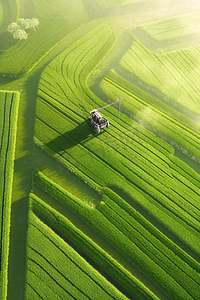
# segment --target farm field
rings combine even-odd
[[[169,18],[165,20],[165,19],[144,25],[138,26],[146,32],[157,41],[162,41],[180,38],[180,37],[192,34],[197,34],[200,30],[200,24],[199,19],[200,13],[198,12],[192,12],[194,13],[185,14],[184,16],[180,16]]]
[[[157,0],[151,1],[136,0],[132,1],[76,0],[69,3],[63,0],[54,1],[24,0],[0,2],[0,122],[1,144],[0,160],[1,192],[1,253],[0,293],[3,299],[67,299],[198,300],[200,291],[200,102],[198,98],[199,84],[199,60],[198,27],[199,5],[194,1],[175,2],[170,0],[164,4]],[[103,107],[101,114],[110,121],[98,134],[91,123],[90,111]],[[17,27],[8,32],[7,27],[13,22],[18,22]],[[140,30],[146,33],[140,38],[133,35]],[[167,47],[165,42],[171,40],[171,44]],[[185,19],[185,30],[181,25]]]
[[[0,161],[0,203],[0,214],[1,218],[0,229],[1,234],[0,237],[0,264],[1,268],[0,274],[1,290],[1,294],[5,299],[7,292],[7,286],[8,280],[7,276],[8,268],[9,238],[10,230],[11,199],[14,168],[15,146],[16,142],[17,122],[18,111],[19,101],[19,92],[12,92],[0,91],[0,102],[1,120],[0,129],[1,141],[0,154],[1,152]]]

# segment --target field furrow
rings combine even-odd
[[[97,299],[97,297],[101,297],[105,299],[127,299],[123,295],[106,280],[82,258],[73,249],[42,222],[30,211],[29,215],[28,249],[27,273],[27,283],[32,285],[37,290],[37,285],[40,280],[40,276],[44,275],[46,280],[43,282],[44,288],[42,291],[41,296],[47,296],[48,293],[52,291],[52,283],[55,287],[55,291],[59,298],[61,297],[63,290],[68,292],[74,299]],[[33,275],[37,270],[39,267],[39,277]],[[57,258],[57,257],[59,257],[59,262]]]
[[[44,187],[49,193],[53,193],[60,201],[74,209],[91,225],[107,239],[122,253],[149,276],[157,282],[158,286],[166,292],[169,287],[164,284],[163,277],[167,281],[173,290],[176,290],[177,298],[180,291],[188,299],[196,297],[196,292],[200,279],[199,274],[197,273],[183,261],[180,259],[177,260],[177,252],[174,254],[170,252],[168,248],[153,237],[149,233],[141,224],[134,225],[134,230],[131,224],[135,223],[135,219],[129,216],[114,203],[105,196],[102,200],[106,202],[101,202],[97,210],[87,208],[87,206],[81,204],[80,200],[73,198],[73,203],[67,197],[67,193],[57,185],[56,185],[49,181],[50,186],[44,185],[45,181],[39,181],[46,179],[41,173],[37,173],[37,183]],[[171,274],[163,271],[171,264],[170,270]],[[185,286],[185,279],[188,283],[187,291],[184,292]],[[119,211],[117,219],[115,213],[118,209]],[[159,274],[159,278],[156,279],[155,273]],[[147,262],[148,260],[148,265],[144,263],[143,259]],[[147,265],[152,266],[151,271]],[[112,229],[112,235],[108,234]],[[124,221],[126,225],[121,226]],[[108,207],[109,211],[104,209]],[[179,272],[183,274],[178,276]],[[80,205],[85,208],[81,209]],[[137,234],[139,230],[141,234]],[[182,267],[185,271],[181,271]],[[106,203],[108,200],[108,206]],[[162,259],[160,257],[164,255]],[[147,236],[149,237],[147,241]]]
[[[4,91],[0,92],[0,109],[3,114],[3,118],[1,118],[0,125],[1,146],[0,149],[0,291],[3,300],[5,297],[7,292],[8,268],[8,262],[9,244],[10,226],[11,204],[11,199],[13,179],[14,164],[17,122],[19,99],[19,93]]]

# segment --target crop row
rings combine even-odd
[[[0,273],[0,292],[2,299],[6,299],[7,289],[7,283],[8,261],[9,246],[10,224],[11,203],[11,199],[13,176],[14,167],[15,147],[16,138],[17,122],[19,99],[19,94],[10,92],[4,91],[0,93],[0,111],[2,112],[2,116],[0,124],[0,137],[1,135],[0,144],[0,209]]]
[[[169,231],[174,231],[185,241],[194,240],[198,233],[192,229],[192,226],[198,229],[199,223],[190,212],[185,210],[185,201],[193,209],[188,198],[184,198],[170,190],[170,180],[168,177],[168,186],[155,181],[148,174],[144,174],[144,178],[139,177],[135,169],[133,162],[130,170],[129,160],[119,153],[123,149],[132,149],[131,141],[128,137],[128,148],[123,142],[128,135],[133,136],[134,134],[138,136],[137,141],[145,140],[145,145],[148,149],[148,143],[153,146],[157,144],[159,148],[159,164],[169,172],[170,153],[173,153],[173,147],[147,130],[137,124],[124,115],[121,115],[121,120],[117,119],[116,114],[116,110],[113,108],[106,109],[105,113],[113,125],[108,131],[98,135],[92,134],[91,129],[83,123],[88,116],[91,110],[105,104],[93,94],[89,89],[86,82],[89,75],[97,63],[104,57],[111,47],[111,43],[104,45],[107,40],[114,40],[112,32],[105,23],[88,34],[73,44],[53,60],[43,72],[40,79],[36,112],[35,140],[42,148],[81,176],[94,187],[98,183],[98,190],[101,185],[106,186],[114,182],[118,182],[120,186],[126,185],[129,192],[137,189],[139,195],[143,195],[144,199],[148,199],[147,207],[151,206],[151,211],[153,215],[159,219],[160,223],[166,224]],[[161,194],[165,185],[164,193],[170,192],[171,201],[167,195]],[[189,242],[190,247],[198,248],[193,243]],[[157,188],[153,188],[149,183],[149,178],[152,184]],[[143,150],[140,146],[141,158]],[[183,184],[177,183],[182,189]],[[45,111],[49,111],[47,114],[41,113]],[[48,119],[48,115],[51,115],[51,119]],[[134,129],[130,126],[134,123]],[[111,146],[108,140],[112,141]],[[185,237],[183,232],[188,234]],[[119,90],[115,96],[119,95]],[[154,156],[150,156],[152,161]],[[140,175],[143,174],[140,169]]]
[[[42,74],[39,85],[38,96],[47,100],[52,103],[53,101],[62,111],[66,105],[68,107],[83,118],[87,118],[89,111],[96,107],[106,105],[91,92],[86,85],[86,81],[90,73],[97,63],[98,59],[102,59],[108,51],[113,41],[112,33],[107,27],[105,31],[101,30],[101,34],[105,37],[103,41],[108,40],[105,47],[105,41],[102,45],[102,37],[97,35],[98,31],[85,41],[86,37],[82,41],[78,41],[71,46],[49,64]],[[127,132],[130,131],[146,140],[154,146],[161,147],[158,149],[166,148],[171,152],[173,148],[165,142],[146,130],[142,131],[142,125],[140,129],[130,127],[130,121],[131,120],[122,115],[122,120],[117,120],[116,115],[116,110],[110,107],[105,113],[113,120],[114,126],[119,124],[122,125],[120,129]],[[95,45],[91,50],[90,48],[91,42]],[[97,45],[96,36],[100,37]],[[82,49],[84,46],[84,52]],[[56,66],[62,66],[62,68]]]
[[[139,28],[141,28],[151,36],[158,41],[162,41],[175,39],[185,35],[194,34],[200,31],[200,21],[199,23],[200,13],[198,12],[191,12],[193,13],[186,14],[157,21],[139,26]]]
[[[175,141],[182,147],[187,149],[196,156],[200,157],[199,139],[199,134],[187,128],[178,122],[174,120],[170,117],[151,106],[144,101],[125,89],[121,86],[106,77],[101,83],[101,89],[109,98],[113,99],[115,95],[120,93],[126,99],[126,103],[123,104],[125,109],[130,113],[134,115],[148,128],[149,127],[157,132],[164,134],[164,136],[168,137],[170,140]]]
[[[99,205],[99,211],[113,224],[131,241],[145,254],[170,276],[183,288],[196,299],[197,293],[195,296],[194,291],[198,291],[198,286],[200,282],[199,274],[194,272],[190,267],[175,254],[166,247],[143,227],[134,218],[130,217],[128,213],[126,213],[110,199],[104,196],[103,200],[105,203]],[[185,282],[187,282],[187,287],[185,287]]]
[[[145,95],[145,93],[134,86],[118,75],[113,71],[110,71],[108,76],[104,79],[106,80],[108,78],[110,83],[111,83],[123,86],[128,92],[133,93],[133,98],[138,100],[138,102],[142,100],[144,104],[149,105],[147,104],[153,103],[154,107],[157,106],[157,109],[160,109],[161,103],[154,98],[148,94]],[[191,168],[186,164],[182,161],[181,165],[179,159],[174,156],[170,156],[168,161],[166,163],[170,164],[170,168],[177,170],[177,172],[181,174],[185,177],[198,188],[200,187],[199,181],[200,181],[199,175]],[[186,126],[190,127],[191,131],[188,132],[192,134],[197,136],[195,137],[199,137],[196,134],[195,129],[197,130],[198,128],[196,123],[194,124],[188,119],[181,115],[176,112],[177,114],[178,115],[174,115],[174,111],[170,117],[176,118],[174,119],[178,121],[178,126],[180,126],[184,131],[188,131],[188,128],[186,128]],[[192,140],[192,136],[189,136],[190,144]],[[185,132],[181,135],[185,137]],[[181,126],[183,122],[184,126]],[[189,181],[187,184],[191,185],[190,184]],[[170,108],[168,108],[169,112]],[[153,107],[150,108],[153,109]],[[172,122],[174,122],[173,119]],[[177,131],[178,133],[178,128]]]
[[[184,219],[179,218],[173,213],[160,203],[144,191],[138,187],[132,185],[126,181],[122,184],[119,182],[114,182],[111,186],[112,190],[123,194],[124,200],[128,199],[131,206],[135,207],[139,207],[146,213],[146,217],[152,222],[156,221],[157,226],[158,226],[162,232],[164,230],[165,234],[171,238],[179,243],[184,244],[184,249],[194,257],[199,259],[200,251],[198,244],[200,244],[199,233],[191,227],[186,224]]]
[[[119,131],[113,128],[112,132],[105,132],[103,137],[100,135],[97,140],[90,148],[93,152],[98,151],[97,148],[101,149],[103,155],[103,149],[110,154],[113,151],[127,159],[131,162],[134,163],[136,168],[139,167],[153,177],[157,175],[156,179],[163,181],[163,175],[170,176],[169,169],[167,162],[166,157],[157,151],[156,150],[152,151],[153,147],[132,134],[122,135],[119,139]],[[41,135],[42,133],[41,128],[48,132],[46,125],[50,125],[55,117],[59,119],[53,127],[56,132],[63,135],[63,140],[61,135],[60,138],[63,144],[63,150],[65,150],[65,144],[69,146],[68,140],[72,143],[76,144],[85,137],[84,144],[88,145],[87,138],[92,138],[92,127],[88,124],[83,128],[70,119],[70,117],[77,117],[74,113],[69,112],[67,115],[68,119],[66,123],[66,115],[62,113],[57,112],[45,101],[38,99],[37,108],[37,114],[36,125],[35,127],[37,136],[42,139]],[[46,112],[45,117],[43,114],[44,108]],[[49,138],[44,140],[45,144]],[[61,130],[65,132],[58,132]],[[66,140],[64,143],[64,137]],[[104,144],[106,144],[106,149]]]
[[[183,241],[191,248],[195,251],[200,252],[196,242],[198,238],[197,232],[196,232],[186,225],[184,218],[181,219],[175,218],[173,214],[169,211],[162,205],[157,202],[149,195],[144,191],[141,190],[140,187],[137,187],[130,184],[127,185],[127,182],[122,181],[118,178],[112,182],[118,182],[118,184],[124,187],[127,186],[127,192],[132,198],[132,193],[136,201],[141,205],[142,205],[144,209],[151,213],[158,221],[160,223],[166,227],[169,231],[174,233],[177,237]],[[87,174],[83,174],[83,169],[80,169],[79,164],[70,157],[66,160],[64,155],[58,155],[58,151],[62,150],[55,146],[53,147],[54,151],[40,142],[39,143],[41,147],[50,154],[57,157],[57,159],[61,161],[64,165],[68,166],[71,170],[80,176],[84,181],[88,183],[91,187],[96,188],[96,184]],[[136,193],[135,189],[137,189],[138,196],[136,199]],[[99,184],[97,189],[100,189]],[[78,165],[79,170],[76,169]],[[114,179],[114,172],[112,175]]]
[[[133,84],[128,81],[119,75],[118,75],[112,68],[104,79],[106,80],[108,79],[116,84],[122,87],[133,95],[139,101],[145,105],[156,111],[159,111],[165,115],[167,119],[167,117],[181,128],[189,132],[194,135],[197,134],[197,138],[200,131],[200,126],[192,120],[188,118],[174,109],[159,100]]]
[[[30,195],[34,212],[45,219],[53,226],[68,238],[96,263],[108,274],[120,284],[124,288],[137,299],[158,299],[132,275],[115,260],[105,251],[100,247],[91,239],[88,237],[81,231],[74,226],[71,222],[38,198],[32,194]]]
[[[106,186],[111,185],[115,177],[117,181],[121,181],[118,176],[124,176],[128,181],[137,186],[147,193],[151,195],[166,207],[177,215],[195,229],[199,230],[198,211],[190,202],[190,190],[186,193],[182,195],[177,194],[177,189],[180,188],[180,182],[174,182],[173,178],[167,177],[166,173],[162,174],[157,173],[152,176],[150,172],[155,170],[152,166],[148,173],[143,165],[142,161],[137,162],[137,158],[133,151],[130,154],[126,146],[127,158],[123,154],[123,147],[122,151],[111,147],[98,139],[95,141],[95,150],[93,140],[89,139],[84,141],[84,144],[78,142],[82,132],[81,128],[77,127],[75,131],[69,132],[65,135],[60,135],[59,131],[56,129],[57,125],[53,128],[44,121],[38,119],[36,122],[36,129],[38,133],[37,137],[45,143],[47,143],[47,139],[50,137],[55,139],[49,143],[49,147],[62,154],[64,158],[74,162],[75,165],[91,178],[96,178],[94,179],[99,185]],[[199,195],[193,192],[193,197],[198,199]],[[93,163],[93,159],[95,159],[95,171],[92,167]],[[53,119],[51,115],[47,114],[51,121]],[[133,154],[135,162],[130,159]],[[146,165],[146,169],[148,170],[149,161]],[[183,186],[183,190],[187,191],[186,187]],[[60,125],[58,121],[58,130]],[[109,155],[105,154],[109,151]],[[59,138],[56,138],[59,133]],[[172,186],[173,186],[175,191],[173,191]],[[73,146],[77,143],[76,147]]]
[[[174,254],[160,242],[156,239],[143,227],[125,212],[111,200],[107,200],[110,204],[112,201],[112,214],[110,219],[108,210],[105,213],[105,206],[104,202],[101,202],[98,210],[90,209],[79,200],[73,196],[69,200],[69,194],[64,190],[40,173],[37,173],[35,179],[42,187],[59,200],[80,215],[84,219],[116,248],[140,269],[150,278],[163,290],[171,296],[174,292],[176,295],[174,299],[192,299],[196,292],[197,283],[200,279],[198,274],[189,266],[186,267],[186,263],[180,259],[177,259],[176,255]],[[175,274],[166,274],[171,271],[164,271],[165,267],[163,263],[168,258],[167,265],[171,263],[176,270]],[[185,287],[182,281],[185,275],[187,277],[188,291],[184,291]],[[137,229],[134,231],[132,226],[129,236],[129,227],[127,220],[132,222]],[[113,215],[115,207],[119,208],[118,219]],[[152,242],[156,245],[153,250],[154,256],[151,252]],[[148,242],[142,236],[142,234],[148,236]],[[122,218],[127,225],[122,226]],[[141,230],[140,235],[135,233],[140,230]],[[170,276],[178,276],[178,278],[173,278]],[[105,195],[103,200],[108,199]],[[146,253],[146,246],[149,251]],[[184,271],[182,272],[179,268],[184,269]],[[109,235],[111,231],[113,235]],[[187,274],[183,275],[185,271]],[[157,246],[160,250],[156,249]],[[162,262],[159,262],[161,258]]]
[[[102,188],[103,197],[107,196],[108,201],[111,201],[108,199],[110,199],[116,203],[120,208],[131,216],[136,222],[140,223],[140,226],[143,226],[147,231],[164,245],[170,250],[175,253],[175,254],[189,265],[192,269],[196,270],[196,272],[200,273],[200,267],[198,263],[193,259],[184,251],[174,243],[168,238],[145,218],[132,207],[118,195],[109,188],[105,187],[107,188]],[[136,198],[136,192],[132,193]],[[142,196],[143,195],[138,196],[141,198]]]
[[[200,54],[197,47],[194,47],[169,53],[159,54],[153,52],[145,48],[136,38],[132,36],[133,44],[120,61],[120,66],[124,69],[133,74],[149,85],[154,87],[184,107],[196,113],[200,112],[198,97],[200,87],[199,84],[199,78],[200,76],[198,63]]]
[[[105,279],[65,242],[45,225],[30,211],[29,216],[28,245],[28,261],[27,268],[28,272],[27,277],[27,281],[34,285],[35,288],[38,289],[38,282],[42,281],[46,288],[41,292],[49,294],[50,291],[55,293],[63,299],[66,295],[66,292],[71,294],[72,299],[99,299],[99,297],[105,299],[127,299],[114,287]],[[39,291],[41,293],[40,288]]]
[[[175,156],[171,156],[170,160],[171,160],[170,164],[170,168],[173,168],[178,173],[184,177],[184,178],[188,180],[187,183],[188,186],[188,181],[190,182],[190,186],[192,184],[197,187],[198,190],[200,187],[200,175],[191,168],[185,163],[182,161],[180,165],[180,160],[176,157]],[[191,187],[192,189],[194,188],[192,187]]]
[[[188,167],[187,170],[187,172],[184,172],[180,170],[181,167],[180,162],[178,165],[179,165],[179,169],[178,166],[176,166],[175,168],[175,165],[172,161],[176,160],[174,156],[170,156],[168,162],[169,165],[174,169],[178,171],[179,172],[174,173],[173,171],[173,176],[178,177],[180,180],[179,171],[180,171],[182,175],[189,179],[191,181],[185,180],[182,176],[182,178],[180,181],[185,185],[196,192],[197,196],[199,193],[199,177],[197,173],[196,172],[192,172],[192,169]],[[182,129],[182,141],[185,147],[185,139],[186,135]],[[193,201],[193,197],[191,197],[191,190],[189,191],[189,195],[188,202]],[[190,140],[190,146],[191,148],[192,137]],[[173,139],[177,138],[177,134],[176,137],[171,136]],[[190,135],[188,132],[188,140],[190,136]],[[200,152],[196,149],[196,152]],[[137,105],[134,105],[134,109],[136,106]],[[170,134],[171,133],[168,133],[168,137]],[[198,187],[197,188],[195,187],[194,186],[194,185]],[[147,116],[146,114],[146,118],[147,120]],[[171,128],[170,127],[170,132],[171,130]],[[190,175],[188,173],[189,171]],[[134,95],[133,98],[134,100]],[[172,125],[170,126],[173,127]],[[165,126],[167,127],[166,124]],[[164,124],[164,120],[163,123]],[[164,125],[162,126],[164,127]],[[169,162],[170,160],[170,164]],[[178,132],[178,129],[177,130]],[[194,151],[195,153],[195,150]],[[177,165],[177,162],[176,164]],[[184,187],[183,188],[184,190]],[[185,194],[185,191],[184,192]]]

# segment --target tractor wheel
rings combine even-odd
[[[107,121],[107,124],[106,126],[108,129],[109,125],[109,121]]]
[[[101,132],[100,131],[100,127],[98,125],[94,127],[94,131],[97,133]]]

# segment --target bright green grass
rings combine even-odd
[[[0,96],[0,112],[1,116],[0,123],[0,137],[1,135],[0,144],[0,221],[0,285],[0,289],[1,299],[6,299],[7,290],[8,262],[9,245],[10,225],[11,203],[11,199],[14,167],[15,147],[16,140],[17,122],[19,99],[19,93],[13,92],[1,91]]]
[[[49,222],[53,226],[68,238],[96,263],[108,274],[114,279],[126,290],[136,298],[139,299],[156,299],[158,298],[154,295],[130,273],[111,256],[106,252],[90,238],[77,228],[67,219],[40,199],[33,194],[30,194],[31,204],[32,202],[32,208],[35,213]],[[39,182],[37,177],[37,183],[40,184]]]
[[[177,51],[161,54],[156,53],[145,48],[136,38],[132,36],[133,42],[132,46],[122,58],[120,61],[120,66],[130,73],[135,75],[147,84],[159,90],[166,95],[189,110],[198,113],[200,112],[199,92],[200,88],[200,73],[199,69],[200,61],[200,54],[199,47],[193,47]]]
[[[181,299],[178,297],[185,297],[185,299],[197,299],[198,295],[198,287],[200,282],[199,267],[197,263],[193,260],[167,239],[153,226],[148,222],[139,214],[125,203],[122,199],[108,189],[106,190],[98,209],[93,209],[86,205],[53,182],[38,171],[35,175],[35,179],[38,184],[60,201],[74,211],[97,231],[135,265],[160,287],[160,289],[170,296],[173,295],[174,299]],[[184,286],[187,281],[187,287]]]
[[[145,105],[150,107],[156,111],[158,110],[166,116],[170,117],[171,122],[176,123],[173,121],[178,121],[180,127],[194,134],[196,134],[194,133],[200,134],[200,125],[195,122],[177,111],[166,104],[157,99],[141,89],[120,76],[112,69],[111,69],[104,79],[105,80],[109,79],[111,84],[111,81],[119,86],[123,87],[126,90],[135,96],[136,96],[138,101],[142,100],[147,103]],[[127,101],[123,101],[122,103],[122,107],[126,106]]]
[[[172,141],[177,143],[183,148],[200,158],[200,134],[199,136],[200,129],[199,125],[171,109],[161,103],[157,100],[146,93],[145,93],[129,83],[121,77],[117,75],[112,71],[108,75],[108,77],[105,77],[102,81],[100,85],[101,90],[108,98],[114,101],[119,93],[127,100],[122,102],[122,107],[131,115],[138,119],[145,126],[149,126]]]
[[[35,293],[44,299],[120,299],[128,299],[121,293],[92,267],[71,247],[35,216],[31,210],[29,216],[28,242],[27,245],[27,276],[26,299],[32,299],[32,293]]]
[[[200,31],[200,13],[198,10],[197,12],[193,12],[188,14],[180,15],[178,16],[165,19],[162,19],[158,21],[139,26],[141,28],[145,31],[152,37],[156,40],[159,41],[172,40],[184,36],[197,33]]]
[[[99,135],[94,135],[92,126],[86,121],[90,110],[104,105],[102,101],[92,94],[86,84],[86,79],[97,61],[109,50],[106,37],[110,40],[111,31],[106,23],[96,28],[54,59],[43,72],[40,81],[37,101],[35,131],[35,139],[36,143],[91,185],[95,189],[100,190],[100,186],[109,186],[116,182],[122,187],[127,181],[129,194],[136,188],[149,199],[159,216],[166,215],[162,220],[163,225],[167,222],[167,229],[171,231],[167,216],[170,211],[171,228],[178,233],[175,223],[181,221],[183,228],[189,232],[188,239],[195,240],[199,227],[199,206],[198,202],[199,192],[193,184],[185,185],[177,174],[171,171],[171,163],[170,154],[173,154],[173,148],[168,144],[138,124],[122,114],[120,121],[116,115],[116,111],[113,107],[104,111],[113,126]],[[92,43],[93,47],[88,54],[88,49]],[[190,247],[197,249],[190,242]],[[100,38],[104,35],[104,40]],[[159,209],[155,208],[159,204]]]

